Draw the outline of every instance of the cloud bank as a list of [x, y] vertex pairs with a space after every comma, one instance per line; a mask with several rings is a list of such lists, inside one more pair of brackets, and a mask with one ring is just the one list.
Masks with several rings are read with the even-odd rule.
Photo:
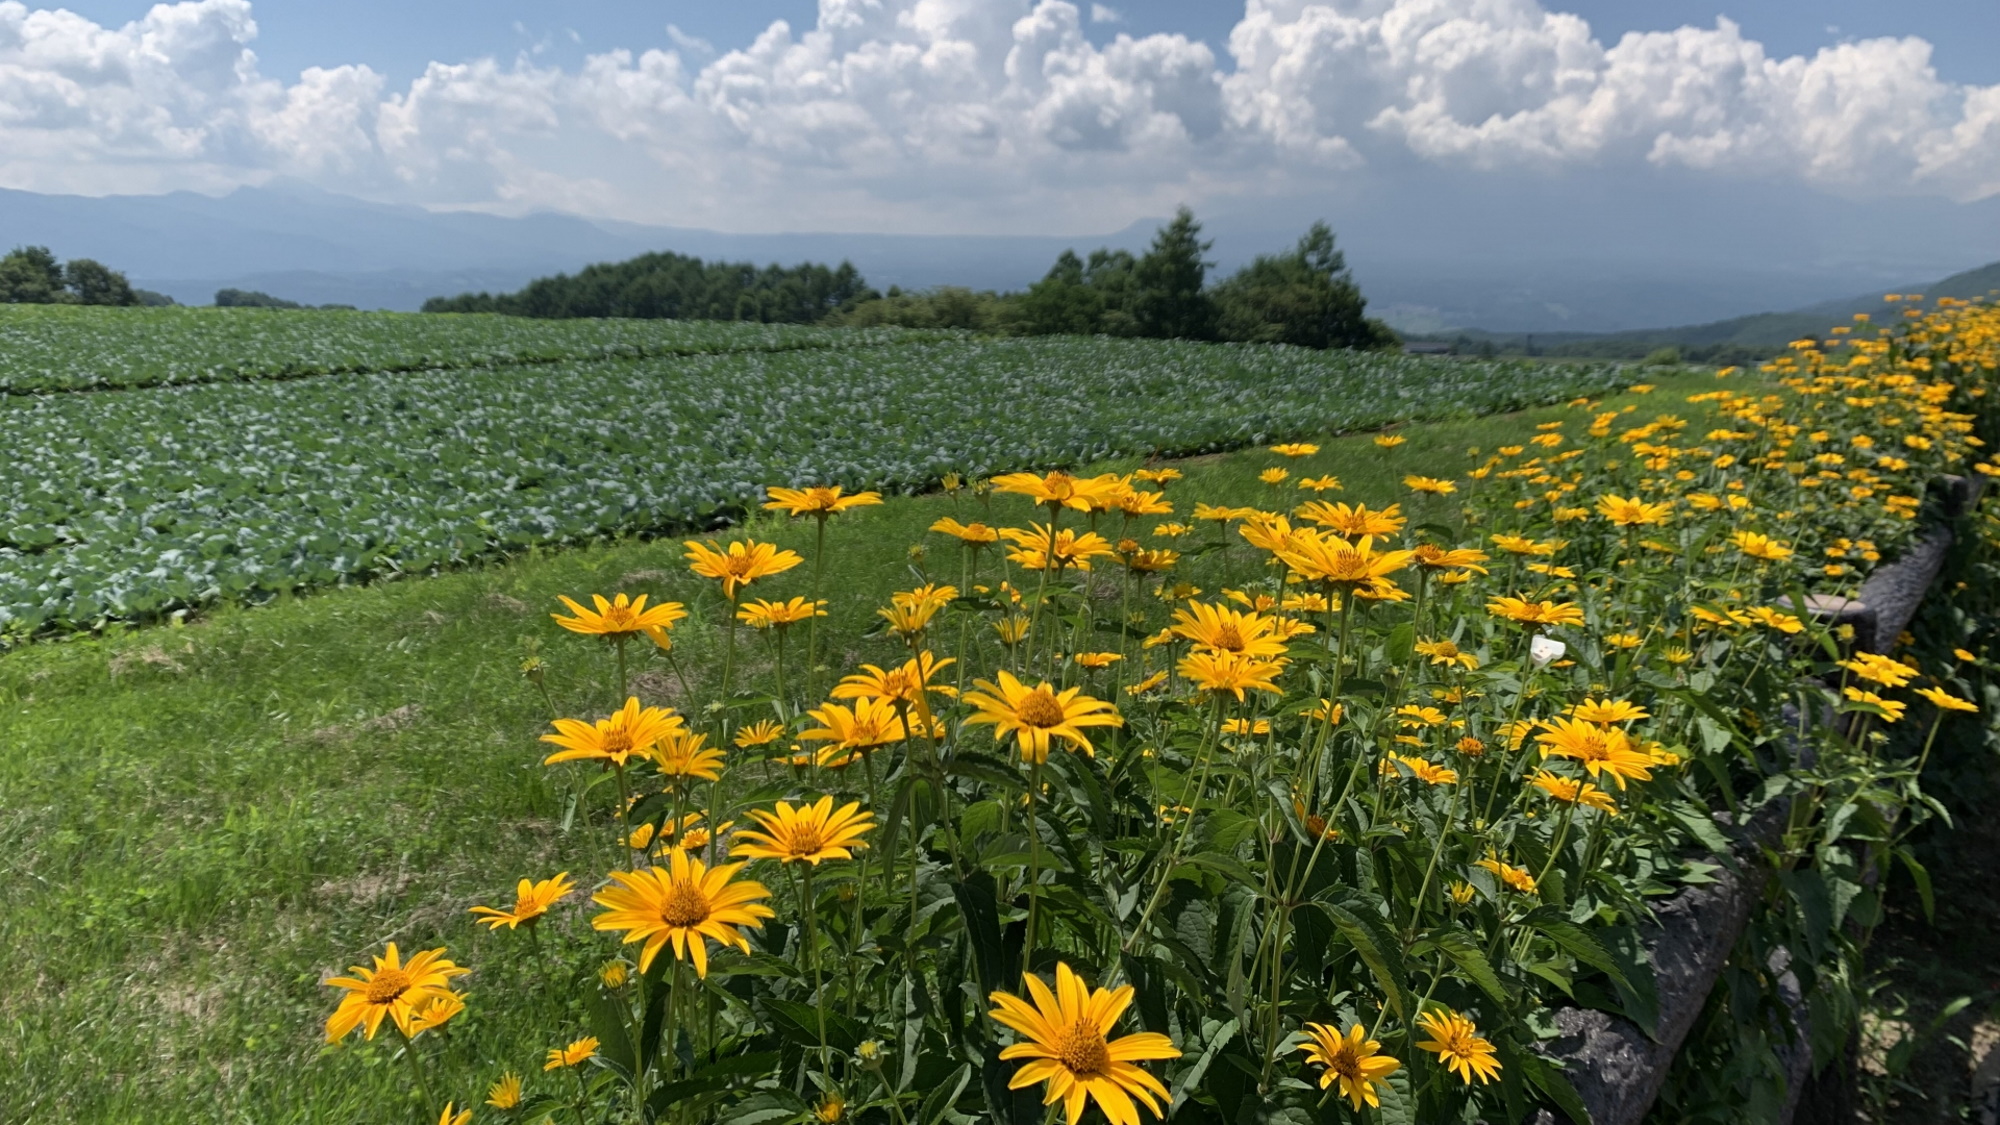
[[249, 0], [199, 0], [161, 5], [123, 28], [0, 0], [0, 187], [89, 194], [220, 189], [282, 175], [373, 198], [514, 211], [546, 207], [608, 218], [728, 229], [1099, 230], [1182, 202], [1297, 194], [1343, 180], [1426, 168], [1450, 171], [1666, 168], [1782, 182], [1858, 197], [1937, 196], [1964, 201], [2000, 194], [2000, 87], [1956, 84], [1937, 74], [1923, 39], [1872, 39], [1776, 59], [1727, 20], [1598, 42], [1583, 19], [1521, 0], [1250, 0], [1225, 45], [1166, 34], [1091, 43], [1084, 29], [1117, 13], [1064, 0], [822, 0], [812, 29], [775, 22], [746, 47], [710, 52], [677, 36], [678, 49], [605, 52], [568, 71], [523, 58], [434, 64], [402, 90], [365, 65], [309, 69], [290, 82], [259, 72]]

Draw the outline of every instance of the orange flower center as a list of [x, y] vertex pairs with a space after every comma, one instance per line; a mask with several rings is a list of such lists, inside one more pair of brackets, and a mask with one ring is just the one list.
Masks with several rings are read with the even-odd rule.
[[1074, 1074], [1087, 1077], [1101, 1074], [1108, 1070], [1111, 1062], [1106, 1038], [1094, 1021], [1080, 1020], [1063, 1031], [1048, 1045], [1062, 1065]]
[[1021, 722], [1029, 726], [1045, 729], [1061, 725], [1066, 717], [1063, 707], [1051, 691], [1044, 687], [1037, 687], [1023, 698], [1017, 708], [1017, 713]]
[[706, 920], [710, 913], [710, 904], [702, 889], [692, 881], [675, 883], [660, 907], [661, 920], [669, 926], [684, 927], [696, 925]]
[[825, 838], [818, 824], [797, 823], [788, 827], [778, 840], [791, 855], [803, 858], [818, 853], [825, 845]]
[[1241, 652], [1246, 645], [1240, 631], [1234, 623], [1224, 623], [1216, 633], [1213, 646], [1233, 652]]
[[395, 968], [387, 968], [376, 973], [368, 983], [365, 993], [366, 1002], [379, 1005], [388, 1004], [396, 1000], [412, 986], [413, 982], [411, 978], [405, 971]]
[[601, 615], [602, 626], [608, 631], [623, 632], [637, 631], [637, 615], [630, 606], [620, 605], [613, 605]]
[[1361, 1081], [1362, 1075], [1359, 1058], [1351, 1045], [1343, 1041], [1342, 1046], [1329, 1057], [1327, 1065], [1330, 1070], [1351, 1082]]
[[604, 733], [601, 740], [601, 749], [607, 754], [616, 755], [629, 754], [633, 748], [633, 740], [630, 732], [621, 728], [613, 728]]
[[531, 893], [518, 896], [513, 912], [516, 918], [522, 921], [533, 921], [546, 911], [536, 897]]

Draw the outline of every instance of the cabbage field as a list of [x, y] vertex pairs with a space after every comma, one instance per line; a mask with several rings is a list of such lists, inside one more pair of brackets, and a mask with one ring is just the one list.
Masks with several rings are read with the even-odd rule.
[[[1485, 413], [1605, 391], [1624, 381], [1616, 369], [1102, 338], [991, 339], [670, 322], [538, 322], [506, 318], [238, 312], [181, 316], [61, 309], [0, 317], [0, 381], [15, 387], [202, 380], [202, 371], [297, 371], [310, 364], [403, 366], [410, 355], [443, 357], [429, 368], [14, 397], [0, 401], [0, 438], [13, 468], [0, 483], [0, 631], [9, 638], [155, 617], [179, 608], [438, 568], [529, 546], [686, 528], [737, 512], [769, 482], [839, 482], [851, 487], [924, 488], [952, 470], [970, 475], [1158, 452], [1197, 452], [1420, 419]], [[553, 358], [670, 345], [717, 353], [620, 359]], [[517, 361], [466, 367], [457, 358], [503, 355]], [[26, 341], [39, 341], [41, 361], [20, 364]], [[150, 324], [171, 327], [140, 348]], [[99, 359], [129, 346], [130, 360]]]
[[593, 359], [642, 358], [736, 351], [852, 347], [947, 335], [899, 329], [823, 329], [796, 325], [672, 320], [538, 320], [482, 314], [424, 315], [384, 312], [210, 308], [117, 309], [0, 304], [0, 393], [18, 394], [301, 377], [329, 374], [461, 368]]

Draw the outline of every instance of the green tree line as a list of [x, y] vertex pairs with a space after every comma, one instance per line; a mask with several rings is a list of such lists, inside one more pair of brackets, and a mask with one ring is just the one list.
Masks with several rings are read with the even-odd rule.
[[747, 263], [707, 262], [680, 254], [658, 253], [535, 281], [514, 294], [469, 294], [426, 301], [425, 312], [489, 312], [538, 317], [623, 317], [740, 320], [838, 325], [954, 328], [1010, 335], [1084, 334], [1291, 344], [1314, 348], [1395, 346], [1398, 338], [1385, 324], [1365, 316], [1366, 303], [1327, 224], [1316, 222], [1289, 252], [1262, 256], [1211, 286], [1208, 242], [1191, 212], [1182, 207], [1142, 254], [1099, 248], [1085, 257], [1066, 250], [1042, 279], [1020, 292], [1000, 293], [949, 286], [912, 294], [892, 286], [886, 294], [870, 288], [851, 264], [757, 268]]
[[74, 258], [61, 263], [48, 247], [27, 246], [16, 248], [0, 259], [0, 303], [132, 306], [142, 304], [139, 291], [134, 290], [125, 275], [89, 258]]
[[809, 262], [789, 269], [773, 265], [760, 269], [748, 263], [706, 262], [691, 256], [665, 252], [646, 254], [624, 262], [591, 265], [575, 274], [539, 279], [513, 294], [479, 293], [427, 300], [424, 312], [486, 312], [542, 318], [600, 317], [735, 320], [775, 323], [817, 323], [858, 302], [877, 296], [849, 262], [833, 268]]

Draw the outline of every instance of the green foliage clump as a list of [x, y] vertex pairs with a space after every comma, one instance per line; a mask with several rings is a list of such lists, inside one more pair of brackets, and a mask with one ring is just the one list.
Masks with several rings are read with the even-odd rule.
[[76, 304], [110, 306], [140, 305], [140, 299], [124, 275], [92, 259], [80, 258], [62, 264], [46, 246], [18, 247], [0, 259], [0, 303], [31, 304]]
[[774, 264], [760, 269], [749, 263], [712, 262], [676, 253], [651, 253], [622, 262], [593, 264], [576, 273], [535, 280], [517, 293], [495, 295], [484, 293], [430, 299], [423, 307], [424, 312], [492, 312], [540, 318], [615, 317], [650, 319], [698, 319], [813, 324], [859, 301], [876, 296], [850, 262], [834, 267], [809, 262], [788, 269]]

